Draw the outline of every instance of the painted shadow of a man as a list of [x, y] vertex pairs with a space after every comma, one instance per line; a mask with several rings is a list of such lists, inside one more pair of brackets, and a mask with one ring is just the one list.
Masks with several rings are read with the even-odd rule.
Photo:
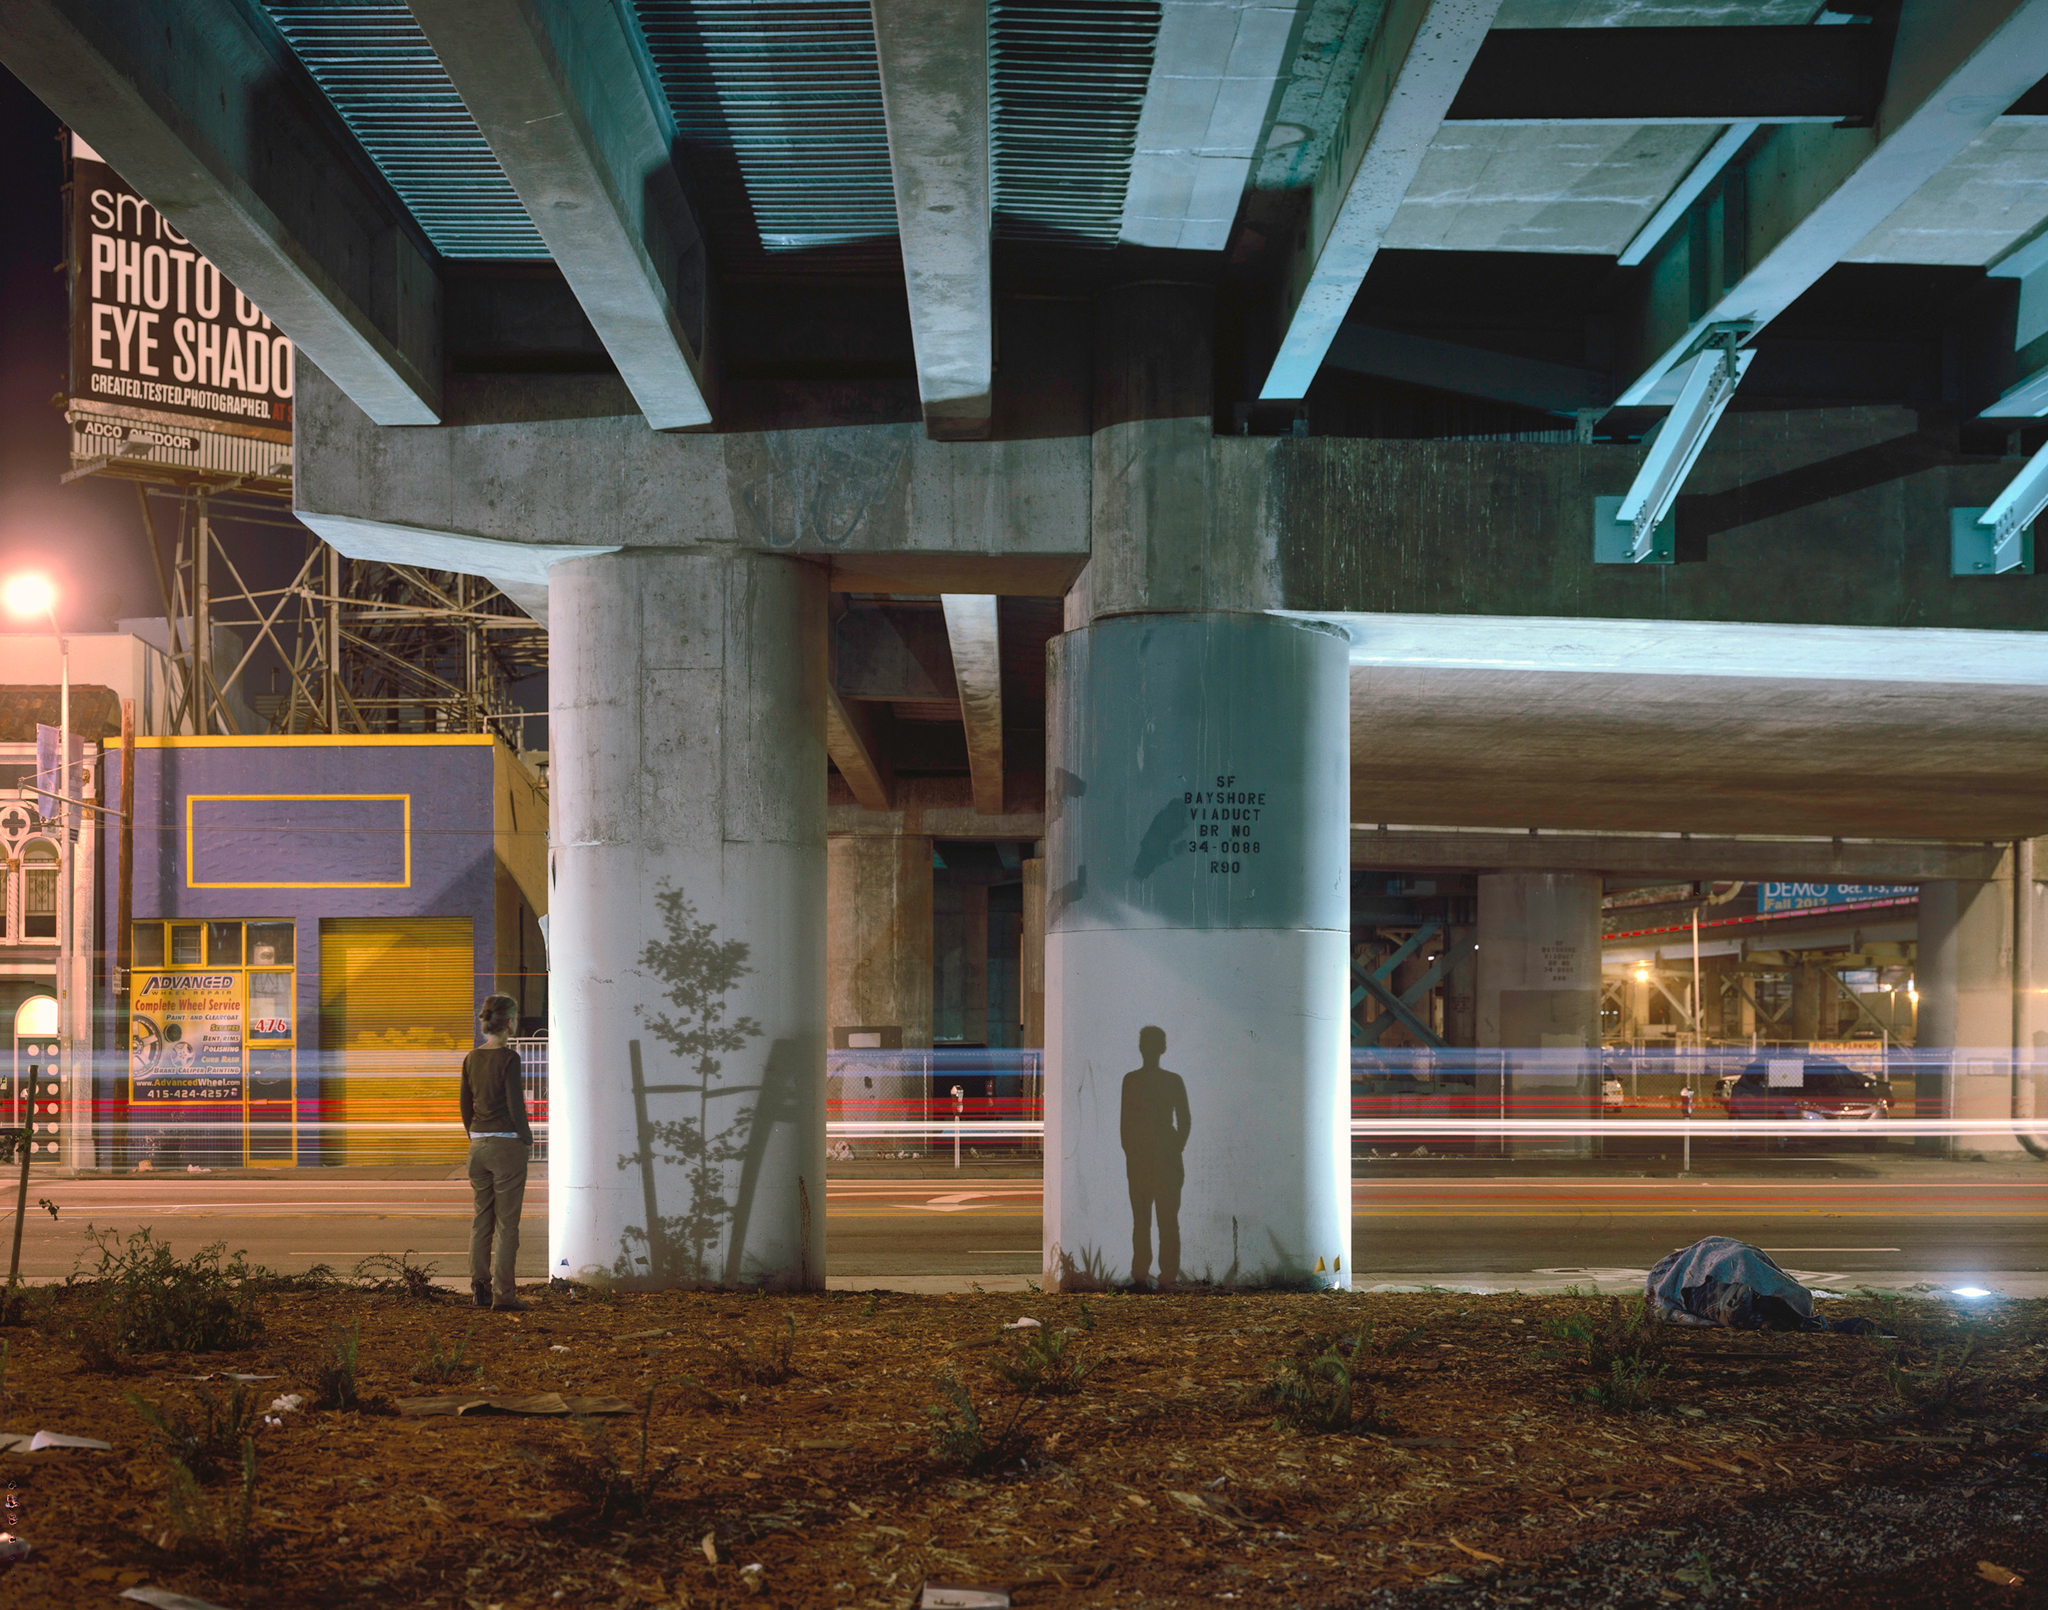
[[1183, 1155], [1190, 1134], [1190, 1110], [1185, 1084], [1179, 1075], [1159, 1065], [1167, 1044], [1165, 1032], [1155, 1025], [1140, 1030], [1139, 1043], [1143, 1066], [1126, 1074], [1121, 1087], [1120, 1135], [1126, 1157], [1128, 1186], [1133, 1215], [1133, 1248], [1129, 1275], [1134, 1284], [1145, 1284], [1151, 1262], [1151, 1224], [1156, 1210], [1159, 1239], [1159, 1284], [1173, 1286], [1179, 1277], [1180, 1239], [1178, 1216], [1184, 1178]]

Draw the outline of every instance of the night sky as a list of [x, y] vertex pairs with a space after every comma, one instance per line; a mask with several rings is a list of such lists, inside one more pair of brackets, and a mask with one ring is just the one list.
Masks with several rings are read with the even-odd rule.
[[[69, 468], [68, 435], [60, 407], [51, 404], [68, 386], [65, 282], [57, 120], [9, 74], [0, 69], [0, 214], [7, 222], [0, 241], [0, 453], [0, 577], [30, 566], [47, 572], [59, 587], [61, 624], [80, 631], [108, 631], [116, 615], [162, 615], [132, 485], [93, 478], [66, 486], [58, 478]], [[25, 629], [13, 621], [0, 621], [0, 631]]]

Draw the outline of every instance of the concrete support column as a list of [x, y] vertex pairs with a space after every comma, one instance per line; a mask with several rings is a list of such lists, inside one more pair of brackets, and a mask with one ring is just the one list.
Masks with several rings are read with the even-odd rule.
[[[861, 1052], [839, 1078], [832, 1094], [844, 1119], [895, 1124], [924, 1118], [928, 1081], [925, 1053], [933, 1042], [933, 888], [932, 839], [921, 834], [835, 834], [827, 840], [827, 1018], [832, 1048]], [[852, 1142], [860, 1155], [886, 1155], [925, 1143], [885, 1134]]]
[[1023, 859], [1022, 926], [1020, 945], [1020, 992], [1022, 999], [1022, 1047], [1043, 1048], [1045, 1041], [1045, 861], [1041, 855]]
[[1623, 1036], [1630, 1040], [1639, 1040], [1643, 1038], [1650, 1019], [1652, 987], [1646, 978], [1638, 979], [1631, 970], [1624, 992], [1625, 1006]]
[[1454, 963], [1443, 982], [1443, 1040], [1449, 1047], [1470, 1048], [1477, 1045], [1477, 956], [1468, 948], [1476, 936], [1474, 928], [1453, 925], [1447, 930], [1446, 943], [1464, 951], [1462, 958]]
[[1217, 521], [1213, 340], [1216, 295], [1211, 287], [1150, 282], [1107, 289], [1095, 303], [1091, 508], [1092, 557], [1067, 597], [1065, 623], [1071, 629], [1112, 614], [1141, 610], [1263, 609], [1284, 607], [1275, 556], [1245, 531]]
[[1821, 968], [1817, 964], [1799, 963], [1792, 969], [1792, 1039], [1803, 1042], [1833, 1038], [1824, 1019], [1824, 1001], [1833, 992]]
[[1752, 999], [1756, 986], [1755, 974], [1740, 974], [1745, 992], [1739, 991], [1734, 994], [1730, 1003], [1733, 1016], [1732, 1037], [1746, 1040], [1754, 1036], [1759, 1026], [1756, 1011]]
[[1067, 633], [1053, 642], [1046, 938], [1048, 1131], [1044, 1254], [1048, 1284], [1061, 1289], [1150, 1280], [1349, 1285], [1348, 1054], [1348, 644], [1331, 630], [1261, 614], [1119, 615]]
[[932, 839], [919, 834], [835, 834], [827, 840], [827, 1018], [833, 1047], [850, 1048], [849, 1033], [881, 1031], [879, 1045], [928, 1050], [932, 1042], [933, 990], [933, 890]]
[[[1505, 1089], [1501, 1099], [1508, 1117], [1591, 1120], [1598, 1116], [1600, 1095], [1599, 1044], [1601, 879], [1587, 873], [1491, 873], [1479, 877], [1478, 1025], [1480, 1047], [1500, 1049]], [[1514, 1138], [1506, 1149], [1514, 1153], [1585, 1154], [1594, 1149], [1591, 1134]]]
[[947, 884], [934, 890], [934, 1037], [937, 1042], [977, 1046], [987, 1044], [988, 1004], [988, 892], [985, 885]]
[[640, 549], [559, 563], [549, 577], [554, 840], [551, 850], [552, 1051], [549, 1264], [551, 1274], [656, 1288], [716, 1284], [819, 1288], [824, 1280], [825, 810], [823, 570], [782, 555]]
[[985, 1046], [989, 1043], [989, 931], [988, 888], [984, 885], [969, 885], [958, 888], [960, 951], [959, 955], [960, 1035], [963, 1044]]
[[1724, 956], [1707, 956], [1701, 962], [1702, 996], [1702, 1033], [1708, 1041], [1727, 1040], [1732, 1034], [1729, 1009], [1730, 997], [1724, 988], [1729, 959]]
[[[2032, 988], [2015, 1014], [2012, 883], [2002, 880], [1925, 882], [1920, 889], [1914, 1115], [1925, 1118], [2008, 1120], [2013, 1114], [2012, 1054], [2017, 1027], [2023, 1063], [2019, 1106], [2039, 1105], [2033, 1083], [2040, 1075], [2034, 1064], [2048, 1046], [2048, 1015], [2041, 993], [2048, 980], [2037, 938], [2031, 963]], [[1949, 1153], [2013, 1153], [2022, 1149], [2014, 1134], [1993, 1132], [1940, 1140], [1924, 1147]], [[2048, 914], [2048, 900], [2038, 882], [2031, 889], [2036, 936]]]

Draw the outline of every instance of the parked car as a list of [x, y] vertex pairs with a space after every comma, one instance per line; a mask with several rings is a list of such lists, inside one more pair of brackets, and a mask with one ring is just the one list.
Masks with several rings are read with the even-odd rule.
[[1610, 1076], [1603, 1079], [1602, 1096], [1603, 1108], [1617, 1109], [1623, 1106], [1625, 1097], [1625, 1089], [1621, 1080]]
[[[1861, 1072], [1834, 1060], [1810, 1057], [1768, 1058], [1748, 1065], [1736, 1078], [1726, 1099], [1730, 1119], [1812, 1120], [1817, 1122], [1882, 1120], [1890, 1107], [1890, 1084], [1872, 1074]], [[1772, 1063], [1801, 1062], [1800, 1082], [1771, 1083]]]

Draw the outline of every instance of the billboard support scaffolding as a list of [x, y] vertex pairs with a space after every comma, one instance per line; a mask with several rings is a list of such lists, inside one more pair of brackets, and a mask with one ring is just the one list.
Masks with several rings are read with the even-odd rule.
[[[492, 732], [522, 750], [531, 712], [518, 707], [514, 685], [546, 669], [546, 631], [487, 581], [459, 573], [349, 559], [322, 543], [270, 500], [239, 495], [229, 502], [205, 487], [142, 486], [140, 496], [169, 632], [165, 646], [172, 670], [172, 706], [178, 732], [200, 735], [372, 734]], [[297, 531], [307, 542], [304, 555], [288, 583], [277, 587], [251, 586], [222, 536], [223, 521]], [[267, 692], [252, 685], [258, 664], [268, 664], [272, 685]], [[159, 520], [156, 503], [175, 499], [176, 522]], [[169, 565], [164, 555], [164, 526], [171, 525]]]

